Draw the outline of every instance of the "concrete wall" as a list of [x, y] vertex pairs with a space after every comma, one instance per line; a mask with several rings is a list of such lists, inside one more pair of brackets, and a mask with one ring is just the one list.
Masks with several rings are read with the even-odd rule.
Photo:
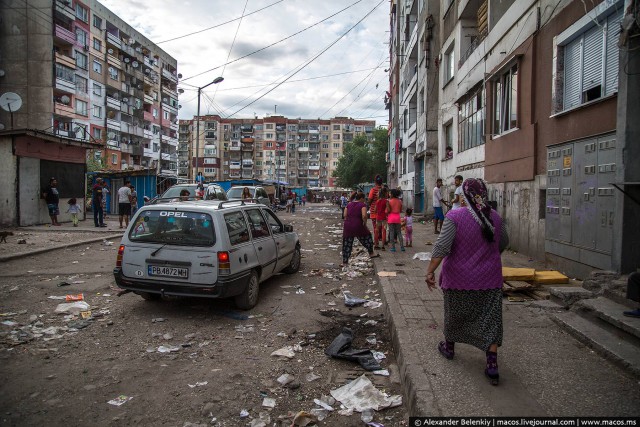
[[27, 157], [20, 157], [18, 161], [19, 163], [18, 178], [19, 210], [19, 226], [25, 226], [50, 222], [46, 202], [41, 197], [41, 193], [43, 189], [40, 188], [40, 159]]
[[16, 157], [12, 155], [12, 148], [11, 137], [0, 137], [0, 180], [3, 184], [0, 187], [0, 226], [4, 227], [16, 225], [15, 221], [17, 217], [16, 182], [16, 171], [17, 173]]

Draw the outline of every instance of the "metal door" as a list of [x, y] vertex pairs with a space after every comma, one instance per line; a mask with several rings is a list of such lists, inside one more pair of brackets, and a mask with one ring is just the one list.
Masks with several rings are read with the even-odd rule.
[[609, 136], [598, 138], [597, 145], [597, 184], [593, 190], [594, 196], [596, 199], [596, 221], [597, 225], [596, 230], [596, 249], [608, 253], [612, 252], [612, 240], [614, 225], [615, 192], [613, 187], [610, 183], [615, 182], [616, 172], [616, 139], [614, 134]]
[[596, 208], [596, 191], [598, 175], [596, 174], [597, 162], [597, 143], [595, 138], [575, 143], [574, 167], [575, 173], [575, 208], [573, 224], [573, 229], [574, 243], [579, 246], [592, 249], [596, 248], [596, 231], [597, 227]]
[[415, 187], [415, 191], [414, 212], [419, 213], [424, 212], [425, 205], [424, 186], [424, 159], [421, 159], [416, 162], [416, 172], [415, 176], [416, 178]]
[[551, 239], [556, 239], [561, 240], [560, 223], [560, 206], [561, 202], [560, 195], [560, 184], [561, 164], [562, 160], [560, 147], [548, 148], [547, 159], [547, 181], [546, 204], [546, 238]]

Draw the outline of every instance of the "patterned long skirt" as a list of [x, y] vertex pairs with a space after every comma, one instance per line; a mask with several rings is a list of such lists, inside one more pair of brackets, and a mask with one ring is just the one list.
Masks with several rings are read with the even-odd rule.
[[488, 350], [491, 344], [501, 345], [503, 336], [502, 307], [502, 290], [498, 288], [487, 290], [464, 290], [444, 289], [444, 333], [446, 341], [466, 343], [474, 346], [484, 351]]

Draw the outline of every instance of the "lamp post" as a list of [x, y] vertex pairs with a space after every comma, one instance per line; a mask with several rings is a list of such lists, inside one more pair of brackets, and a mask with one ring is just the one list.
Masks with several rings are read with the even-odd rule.
[[197, 96], [197, 100], [198, 100], [197, 104], [196, 139], [195, 161], [194, 178], [198, 176], [199, 162], [199, 141], [200, 133], [199, 135], [200, 115], [200, 105], [201, 91], [207, 87], [213, 84], [217, 84], [223, 81], [225, 79], [222, 77], [217, 77], [211, 82], [201, 87], [198, 87]]

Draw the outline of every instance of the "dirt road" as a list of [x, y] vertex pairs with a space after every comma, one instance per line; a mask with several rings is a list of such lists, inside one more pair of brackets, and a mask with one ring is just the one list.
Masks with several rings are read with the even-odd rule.
[[[304, 255], [301, 272], [294, 275], [279, 275], [262, 284], [259, 305], [247, 312], [237, 311], [232, 302], [201, 299], [174, 299], [151, 303], [131, 293], [118, 297], [111, 271], [115, 261], [117, 244], [96, 243], [6, 262], [0, 274], [0, 395], [0, 420], [2, 425], [151, 425], [290, 426], [296, 414], [303, 410], [326, 418], [317, 425], [344, 426], [364, 425], [360, 413], [340, 415], [341, 404], [328, 398], [330, 392], [365, 374], [378, 389], [392, 396], [401, 392], [382, 308], [346, 307], [341, 292], [348, 289], [353, 295], [379, 301], [378, 285], [371, 269], [365, 262], [351, 271], [340, 271], [340, 217], [337, 209], [309, 205], [293, 214], [280, 214], [300, 235]], [[324, 350], [346, 325], [354, 331], [353, 347], [375, 350], [385, 355], [380, 364], [391, 376], [371, 374], [355, 363], [326, 357]], [[91, 319], [54, 313], [63, 296], [82, 293], [90, 307]], [[387, 426], [405, 425], [408, 419], [403, 406], [375, 412], [373, 420]], [[293, 357], [271, 356], [274, 351], [289, 347]], [[322, 413], [314, 398], [330, 404], [334, 410]], [[120, 407], [107, 402], [122, 395]], [[292, 380], [282, 386], [278, 381]]]

